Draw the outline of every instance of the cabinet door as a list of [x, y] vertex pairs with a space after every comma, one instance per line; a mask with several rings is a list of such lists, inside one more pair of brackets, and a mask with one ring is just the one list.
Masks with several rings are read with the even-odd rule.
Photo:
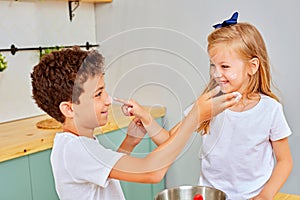
[[50, 158], [51, 150], [47, 150], [33, 154], [30, 154], [29, 157], [30, 172], [31, 178], [32, 192], [33, 200], [59, 200], [59, 199], [56, 193], [55, 187], [54, 180], [51, 167]]
[[[121, 181], [120, 182], [126, 199], [131, 200], [153, 200], [156, 194], [165, 188], [164, 181], [163, 179], [160, 183], [156, 184], [148, 184], [136, 183]], [[101, 144], [106, 147], [115, 150], [117, 150], [119, 146], [125, 137], [126, 135], [127, 129], [119, 129], [121, 130], [114, 131], [104, 134], [99, 135], [97, 136]], [[152, 141], [151, 138], [146, 135], [144, 139], [141, 142], [134, 150], [131, 155], [137, 157], [144, 157], [152, 151], [156, 146]], [[161, 119], [156, 120], [161, 124]]]
[[28, 156], [24, 156], [19, 158], [6, 161], [0, 163], [0, 199], [7, 200], [32, 200], [31, 189], [30, 175], [30, 171], [28, 159]]

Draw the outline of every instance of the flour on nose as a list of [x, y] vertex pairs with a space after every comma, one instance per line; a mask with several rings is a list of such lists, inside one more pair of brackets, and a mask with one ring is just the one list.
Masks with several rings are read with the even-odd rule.
[[222, 76], [221, 73], [220, 73], [216, 71], [216, 72], [213, 74], [214, 78], [218, 78]]

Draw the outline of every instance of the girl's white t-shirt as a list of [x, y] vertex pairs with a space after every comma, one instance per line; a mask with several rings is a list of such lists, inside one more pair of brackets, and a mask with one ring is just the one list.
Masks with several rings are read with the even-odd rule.
[[96, 138], [93, 139], [81, 136], [76, 136], [67, 132], [57, 133], [54, 140], [54, 143], [51, 155], [51, 161], [52, 169], [55, 181], [56, 190], [58, 195], [61, 200], [125, 200], [119, 181], [117, 180], [108, 178], [111, 170], [115, 164], [124, 154], [107, 149], [102, 146]]
[[275, 161], [271, 141], [276, 141], [288, 137], [291, 133], [283, 111], [282, 105], [275, 100], [262, 94], [261, 98], [257, 105], [251, 109], [243, 112], [234, 112], [228, 109], [218, 115], [212, 119], [209, 133], [203, 136], [203, 142], [200, 153], [201, 167], [199, 185], [213, 187], [224, 191], [227, 195], [229, 200], [243, 200], [251, 198], [258, 194], [271, 176]]

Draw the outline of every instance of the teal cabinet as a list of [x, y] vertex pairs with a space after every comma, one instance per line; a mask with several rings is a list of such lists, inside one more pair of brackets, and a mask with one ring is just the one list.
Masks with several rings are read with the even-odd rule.
[[[55, 190], [55, 188], [50, 161], [51, 148], [47, 150], [10, 160], [6, 161], [0, 163], [0, 200], [59, 200]], [[155, 195], [164, 188], [164, 181], [157, 184], [146, 184], [125, 182], [121, 181], [121, 185], [124, 193], [127, 200], [153, 200]], [[126, 129], [120, 129], [104, 134], [98, 135], [100, 143], [109, 148], [116, 150], [126, 136]], [[144, 157], [156, 147], [151, 140], [152, 139], [146, 137], [142, 141], [135, 149], [132, 155], [139, 157]]]
[[[166, 187], [163, 179], [160, 183], [154, 184], [148, 184], [136, 183], [121, 181], [121, 185], [126, 199], [129, 200], [153, 200], [155, 195]], [[110, 133], [99, 135], [97, 136], [99, 140], [102, 145], [112, 149], [117, 150], [121, 143], [124, 139], [126, 135], [127, 129], [118, 129], [120, 130], [110, 132]], [[152, 142], [151, 138], [146, 135], [139, 145], [135, 148], [131, 155], [137, 157], [144, 157], [150, 153], [157, 146]], [[161, 124], [160, 118], [156, 121]]]
[[50, 161], [50, 156], [51, 150], [46, 150], [41, 152], [21, 157], [3, 162], [0, 163], [0, 186], [1, 190], [0, 195], [0, 199], [7, 200], [59, 200], [55, 190], [54, 181], [52, 174], [51, 166]]
[[41, 152], [29, 155], [30, 171], [31, 181], [32, 199], [35, 200], [57, 200], [59, 199], [56, 193], [54, 181], [51, 167], [50, 158], [51, 150], [47, 150]]
[[29, 157], [25, 156], [17, 159], [9, 160], [5, 162], [0, 163], [0, 199], [7, 200], [32, 200], [31, 185], [30, 171], [28, 158]]

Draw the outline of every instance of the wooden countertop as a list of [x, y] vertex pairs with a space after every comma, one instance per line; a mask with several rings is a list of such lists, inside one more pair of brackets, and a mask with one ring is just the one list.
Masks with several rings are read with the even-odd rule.
[[[53, 142], [54, 137], [57, 132], [62, 131], [61, 129], [40, 129], [36, 127], [36, 123], [42, 120], [50, 118], [48, 115], [42, 115], [38, 116], [4, 123], [0, 123], [0, 162], [37, 152], [52, 148]], [[121, 111], [120, 106], [116, 105], [111, 106], [109, 111], [108, 122], [105, 126], [101, 127], [95, 129], [95, 135], [112, 131], [129, 126], [130, 118], [123, 115]], [[163, 107], [153, 107], [145, 106], [151, 113], [151, 115], [155, 118], [163, 117], [167, 110]]]
[[290, 194], [278, 193], [273, 200], [300, 200], [300, 196], [298, 195]]

